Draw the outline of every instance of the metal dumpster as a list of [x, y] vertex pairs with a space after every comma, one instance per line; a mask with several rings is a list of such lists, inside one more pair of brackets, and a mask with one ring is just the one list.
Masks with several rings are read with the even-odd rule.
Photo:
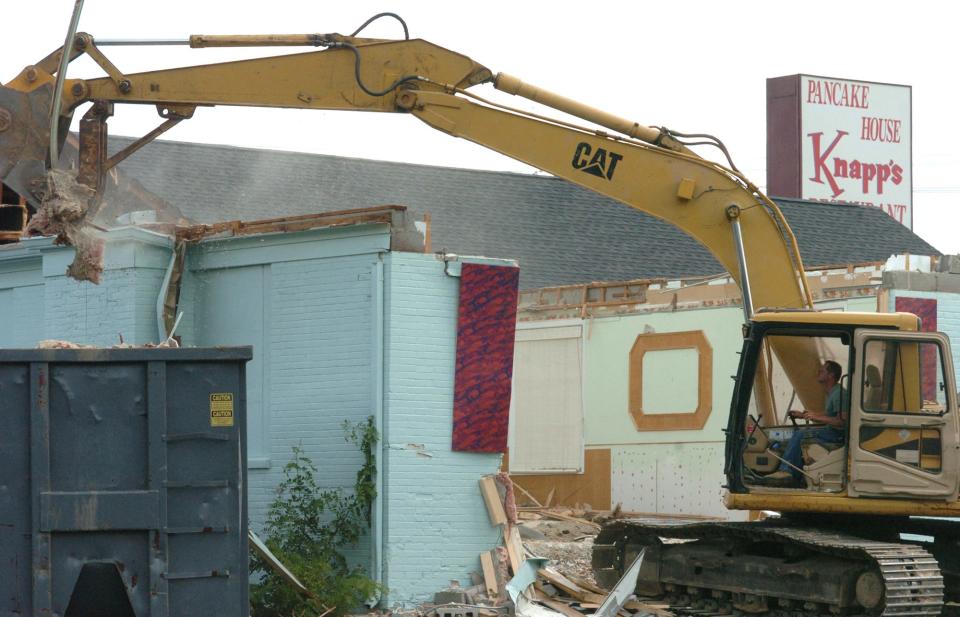
[[44, 615], [63, 617], [238, 617], [248, 614], [248, 574], [245, 403], [245, 364], [251, 357], [250, 347], [205, 349], [120, 349], [0, 350], [0, 617]]

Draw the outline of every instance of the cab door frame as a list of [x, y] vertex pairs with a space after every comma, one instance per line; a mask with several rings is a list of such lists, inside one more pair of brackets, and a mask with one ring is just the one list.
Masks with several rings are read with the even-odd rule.
[[[848, 495], [852, 497], [898, 497], [953, 501], [957, 500], [960, 483], [960, 430], [958, 422], [957, 395], [949, 339], [942, 333], [931, 333], [862, 329], [855, 332], [854, 343], [856, 364], [850, 378], [849, 467]], [[947, 409], [941, 414], [914, 412], [872, 412], [863, 409], [864, 376], [866, 369], [866, 344], [878, 340], [934, 344], [938, 345]], [[912, 465], [906, 456], [901, 460], [862, 448], [865, 436], [887, 433], [895, 443], [897, 436], [904, 439], [919, 429], [921, 441], [923, 430], [939, 430], [941, 462], [939, 472], [923, 470], [921, 464]]]

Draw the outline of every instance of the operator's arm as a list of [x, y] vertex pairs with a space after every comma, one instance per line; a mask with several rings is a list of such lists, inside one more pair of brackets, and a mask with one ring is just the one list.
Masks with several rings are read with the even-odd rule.
[[808, 421], [822, 424], [840, 429], [844, 428], [846, 424], [846, 413], [844, 407], [846, 397], [846, 393], [839, 385], [835, 385], [830, 391], [827, 397], [826, 404], [826, 408], [823, 413], [806, 410], [793, 414], [797, 417]]
[[845, 424], [845, 416], [842, 411], [836, 415], [832, 416], [822, 413], [806, 410], [792, 414], [797, 418], [838, 428], [843, 428]]

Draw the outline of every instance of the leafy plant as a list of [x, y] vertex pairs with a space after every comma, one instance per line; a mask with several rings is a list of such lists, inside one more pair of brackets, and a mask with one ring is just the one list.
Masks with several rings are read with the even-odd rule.
[[385, 589], [367, 576], [362, 567], [349, 565], [343, 553], [343, 549], [354, 546], [370, 528], [372, 505], [377, 495], [375, 449], [379, 436], [371, 418], [355, 424], [343, 421], [346, 440], [357, 445], [363, 456], [363, 464], [357, 473], [353, 491], [320, 488], [317, 482], [317, 469], [299, 446], [293, 448], [293, 458], [284, 468], [284, 478], [277, 490], [277, 496], [269, 509], [265, 529], [267, 546], [307, 588], [314, 597], [307, 598], [300, 594], [255, 553], [251, 559], [251, 572], [260, 577], [260, 582], [251, 587], [251, 617], [317, 617], [332, 608], [335, 614], [345, 614]]

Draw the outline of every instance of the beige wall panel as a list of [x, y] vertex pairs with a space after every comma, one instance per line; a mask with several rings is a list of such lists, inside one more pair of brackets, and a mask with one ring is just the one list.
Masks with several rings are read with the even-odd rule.
[[646, 444], [612, 449], [611, 473], [611, 499], [614, 504], [619, 503], [625, 511], [650, 513], [707, 516], [743, 520], [745, 513], [729, 512], [723, 506], [724, 463], [723, 444], [679, 443], [675, 444]]

